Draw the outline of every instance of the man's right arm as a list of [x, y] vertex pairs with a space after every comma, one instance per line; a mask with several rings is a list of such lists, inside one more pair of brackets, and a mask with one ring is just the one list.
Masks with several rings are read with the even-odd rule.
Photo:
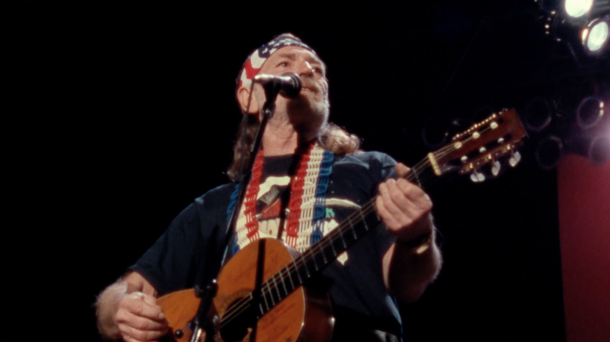
[[167, 332], [167, 322], [161, 309], [156, 303], [156, 290], [143, 276], [136, 272], [131, 272], [121, 279], [109, 286], [100, 294], [96, 303], [96, 312], [99, 331], [104, 337], [115, 340], [122, 339], [127, 342], [153, 341], [157, 340]]

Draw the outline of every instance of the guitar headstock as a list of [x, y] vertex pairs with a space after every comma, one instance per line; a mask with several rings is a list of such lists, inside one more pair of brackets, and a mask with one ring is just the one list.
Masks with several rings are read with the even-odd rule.
[[456, 171], [460, 174], [471, 173], [471, 179], [475, 182], [481, 182], [486, 178], [478, 170], [485, 165], [490, 164], [492, 174], [497, 175], [500, 169], [499, 158], [510, 154], [509, 163], [514, 168], [521, 158], [517, 149], [522, 143], [527, 134], [515, 110], [511, 109], [495, 113], [484, 120], [474, 125], [467, 130], [454, 136], [451, 142], [440, 149], [428, 154], [428, 158], [434, 172], [437, 176]]

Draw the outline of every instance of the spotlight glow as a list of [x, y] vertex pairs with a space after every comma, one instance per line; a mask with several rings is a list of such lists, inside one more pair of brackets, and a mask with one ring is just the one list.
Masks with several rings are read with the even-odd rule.
[[571, 17], [576, 18], [580, 17], [587, 13], [591, 10], [594, 0], [565, 0], [564, 4], [566, 13]]
[[582, 32], [582, 42], [584, 46], [588, 52], [596, 52], [602, 49], [608, 40], [609, 27], [608, 24], [608, 16], [596, 19], [590, 22], [588, 26]]
[[589, 148], [587, 152], [590, 162], [594, 165], [601, 166], [605, 164], [610, 158], [610, 135], [603, 135], [603, 134], [594, 137], [591, 142]]

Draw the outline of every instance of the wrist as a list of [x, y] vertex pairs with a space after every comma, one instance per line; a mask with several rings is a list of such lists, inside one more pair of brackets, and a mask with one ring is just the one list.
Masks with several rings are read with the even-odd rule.
[[121, 338], [121, 334], [116, 323], [114, 319], [114, 312], [106, 307], [98, 306], [96, 311], [97, 319], [97, 325], [99, 333], [107, 340], [118, 340]]
[[434, 242], [435, 238], [435, 231], [434, 227], [430, 226], [430, 229], [414, 238], [406, 239], [399, 239], [395, 242], [400, 248], [405, 250], [409, 250], [417, 254], [421, 254], [428, 250]]
[[121, 334], [115, 320], [115, 315], [118, 309], [118, 302], [121, 297], [125, 295], [126, 286], [124, 282], [120, 282], [120, 281], [111, 285], [100, 294], [95, 304], [96, 308], [97, 324], [98, 330], [103, 337], [109, 340], [118, 340], [121, 338]]
[[410, 248], [411, 249], [419, 247], [421, 245], [428, 243], [432, 240], [432, 236], [433, 236], [432, 230], [429, 231], [424, 233], [414, 238], [406, 239], [399, 239], [395, 242], [398, 244], [402, 247]]

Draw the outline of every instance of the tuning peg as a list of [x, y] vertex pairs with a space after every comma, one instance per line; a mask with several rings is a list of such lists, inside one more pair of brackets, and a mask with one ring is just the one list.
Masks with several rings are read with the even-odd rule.
[[473, 170], [470, 176], [471, 181], [475, 183], [477, 183], [485, 181], [485, 176], [484, 174], [477, 171], [478, 170]]
[[501, 169], [501, 165], [498, 161], [494, 160], [491, 165], [492, 165], [491, 170], [491, 172], [494, 177], [499, 175]]
[[513, 151], [511, 154], [511, 156], [509, 159], [509, 165], [512, 167], [514, 167], [520, 162], [521, 158], [521, 154], [517, 151]]

